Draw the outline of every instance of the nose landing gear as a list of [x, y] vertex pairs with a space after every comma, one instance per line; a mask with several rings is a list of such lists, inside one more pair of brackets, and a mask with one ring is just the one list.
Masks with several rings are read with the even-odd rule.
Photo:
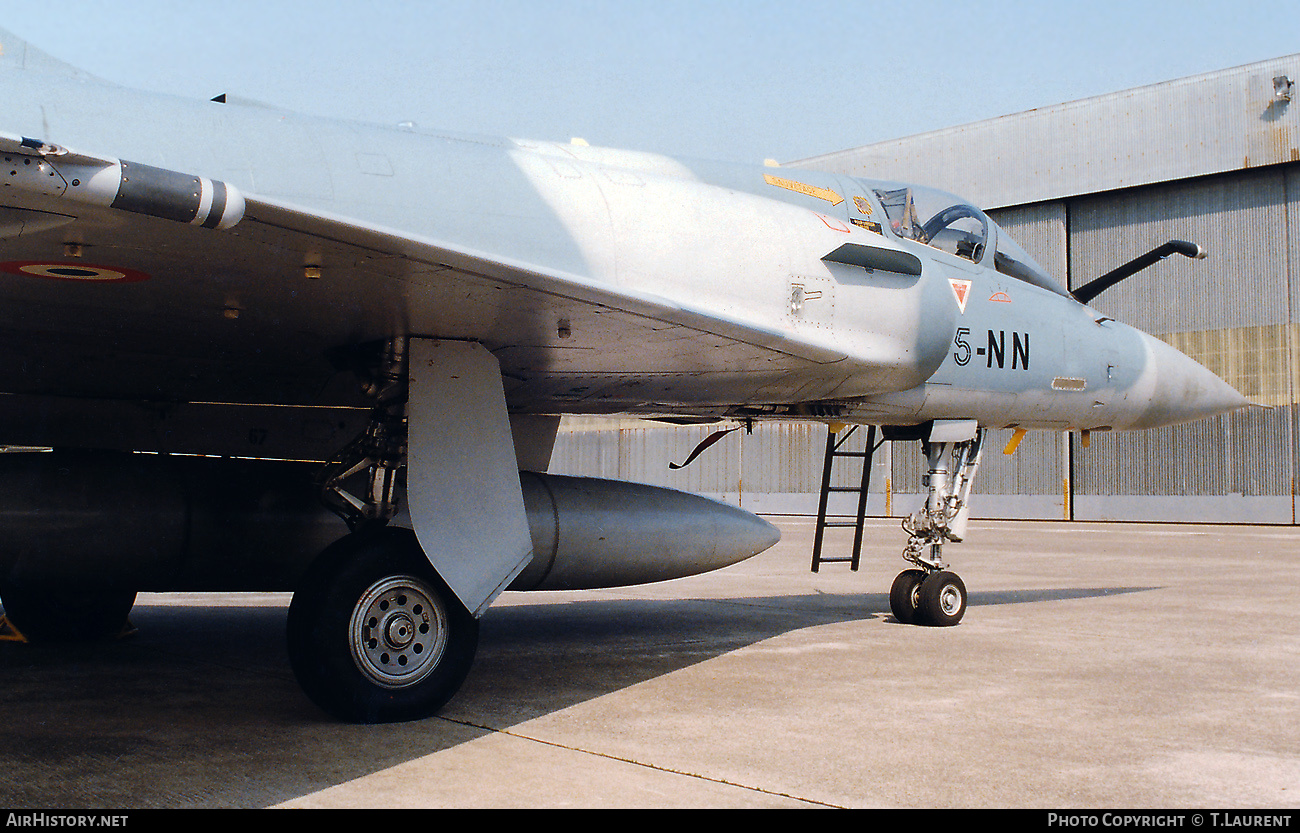
[[[890, 608], [897, 621], [906, 624], [950, 626], [960, 623], [967, 606], [967, 589], [959, 576], [947, 569], [940, 552], [944, 543], [963, 541], [969, 516], [968, 498], [980, 460], [985, 432], [974, 419], [937, 420], [914, 426], [882, 426], [884, 441], [921, 440], [929, 471], [923, 480], [928, 492], [925, 505], [904, 520], [903, 527], [909, 536], [902, 558], [913, 566], [896, 576], [890, 591]], [[832, 561], [848, 562], [857, 571], [870, 473], [875, 449], [874, 427], [868, 431], [865, 451], [838, 451], [853, 429], [837, 440], [837, 423], [830, 423], [813, 551], [812, 572], [817, 572], [821, 563]], [[853, 556], [843, 558], [822, 556], [823, 530], [831, 526], [856, 526]], [[827, 518], [828, 497], [831, 491], [859, 493], [856, 523], [830, 522]], [[835, 457], [863, 457], [861, 487], [832, 486], [831, 470]]]
[[967, 594], [964, 582], [942, 561], [941, 548], [946, 541], [959, 542], [964, 538], [969, 515], [968, 498], [982, 450], [984, 431], [969, 423], [941, 427], [938, 423], [922, 446], [930, 468], [925, 481], [928, 491], [926, 504], [906, 519], [902, 525], [910, 536], [902, 557], [915, 567], [904, 571], [895, 579], [890, 594], [891, 611], [900, 623], [951, 626], [960, 622], [967, 607]]

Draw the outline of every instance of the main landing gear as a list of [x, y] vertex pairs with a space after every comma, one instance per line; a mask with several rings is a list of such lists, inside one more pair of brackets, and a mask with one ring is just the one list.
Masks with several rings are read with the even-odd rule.
[[[405, 721], [431, 716], [454, 695], [470, 670], [478, 643], [478, 616], [526, 565], [532, 550], [499, 365], [485, 347], [467, 342], [398, 337], [387, 343], [377, 361], [358, 363], [374, 405], [367, 429], [320, 472], [319, 484], [324, 501], [349, 524], [350, 534], [326, 549], [307, 570], [293, 596], [288, 617], [288, 649], [295, 676], [310, 699], [336, 717], [358, 723]], [[400, 498], [411, 529], [387, 524], [397, 519]]]
[[103, 582], [97, 584], [52, 580], [33, 582], [7, 581], [0, 585], [0, 598], [3, 602], [4, 615], [0, 617], [0, 640], [42, 643], [84, 641], [107, 639], [132, 635], [135, 631], [127, 619], [137, 597], [134, 589], [117, 587]]
[[969, 515], [968, 499], [972, 482], [979, 464], [985, 429], [974, 429], [972, 438], [965, 424], [947, 425], [936, 423], [928, 439], [921, 443], [930, 468], [925, 481], [928, 491], [926, 504], [904, 521], [903, 526], [910, 536], [902, 558], [915, 566], [900, 573], [892, 584], [890, 595], [891, 610], [899, 623], [950, 626], [960, 623], [967, 607], [967, 591], [960, 577], [948, 570], [941, 556], [941, 547], [946, 541], [959, 542], [963, 539]]
[[294, 592], [288, 614], [287, 631], [289, 660], [301, 688], [313, 702], [339, 719], [360, 724], [418, 719], [434, 713], [451, 698], [467, 675], [477, 647], [478, 623], [436, 574], [411, 530], [385, 526], [398, 510], [398, 488], [404, 472], [407, 440], [407, 340], [390, 341], [380, 363], [367, 380], [366, 391], [375, 404], [366, 430], [323, 469], [318, 480], [323, 501], [346, 521], [351, 533], [329, 547], [311, 564]]

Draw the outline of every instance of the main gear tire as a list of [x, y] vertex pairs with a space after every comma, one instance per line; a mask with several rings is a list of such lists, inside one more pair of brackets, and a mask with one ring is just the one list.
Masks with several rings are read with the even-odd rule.
[[137, 595], [135, 590], [99, 585], [92, 586], [63, 581], [44, 580], [36, 582], [6, 582], [0, 591], [5, 616], [11, 627], [31, 643], [79, 642], [114, 638], [127, 632], [129, 615]]
[[326, 549], [309, 568], [290, 605], [287, 634], [290, 662], [301, 688], [313, 702], [339, 719], [354, 723], [380, 723], [417, 720], [433, 715], [456, 694], [468, 674], [477, 649], [479, 623], [434, 572], [410, 530], [386, 528], [353, 533]]

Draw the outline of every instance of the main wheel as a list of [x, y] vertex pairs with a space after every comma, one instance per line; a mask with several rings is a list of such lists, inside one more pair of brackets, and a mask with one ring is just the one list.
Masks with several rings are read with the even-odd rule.
[[958, 624], [964, 615], [967, 603], [967, 592], [963, 582], [954, 572], [940, 571], [926, 576], [919, 588], [917, 609], [921, 620], [926, 624], [937, 626], [952, 626]]
[[123, 632], [136, 597], [136, 591], [102, 586], [92, 586], [60, 581], [7, 582], [0, 591], [6, 617], [14, 628], [32, 643], [84, 641], [116, 637]]
[[456, 694], [468, 673], [476, 652], [479, 624], [436, 575], [409, 529], [386, 528], [349, 535], [327, 548], [309, 568], [289, 607], [288, 645], [291, 664], [301, 687], [312, 701], [341, 720], [358, 723], [379, 723], [420, 719], [432, 715]]
[[902, 571], [893, 582], [890, 593], [890, 606], [894, 616], [901, 624], [915, 624], [918, 620], [919, 588], [925, 576], [924, 571], [916, 569]]

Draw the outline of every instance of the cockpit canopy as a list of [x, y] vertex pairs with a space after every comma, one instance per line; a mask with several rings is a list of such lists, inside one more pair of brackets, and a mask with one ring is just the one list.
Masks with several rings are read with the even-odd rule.
[[949, 194], [931, 189], [909, 186], [887, 187], [873, 188], [888, 217], [890, 229], [898, 236], [925, 244], [977, 263], [983, 260], [988, 241], [990, 221], [982, 212]]
[[1069, 295], [1028, 253], [982, 211], [956, 196], [936, 189], [895, 183], [863, 181], [880, 202], [886, 213], [890, 230], [898, 237], [919, 242], [964, 259], [989, 266], [1001, 273], [1063, 295]]

